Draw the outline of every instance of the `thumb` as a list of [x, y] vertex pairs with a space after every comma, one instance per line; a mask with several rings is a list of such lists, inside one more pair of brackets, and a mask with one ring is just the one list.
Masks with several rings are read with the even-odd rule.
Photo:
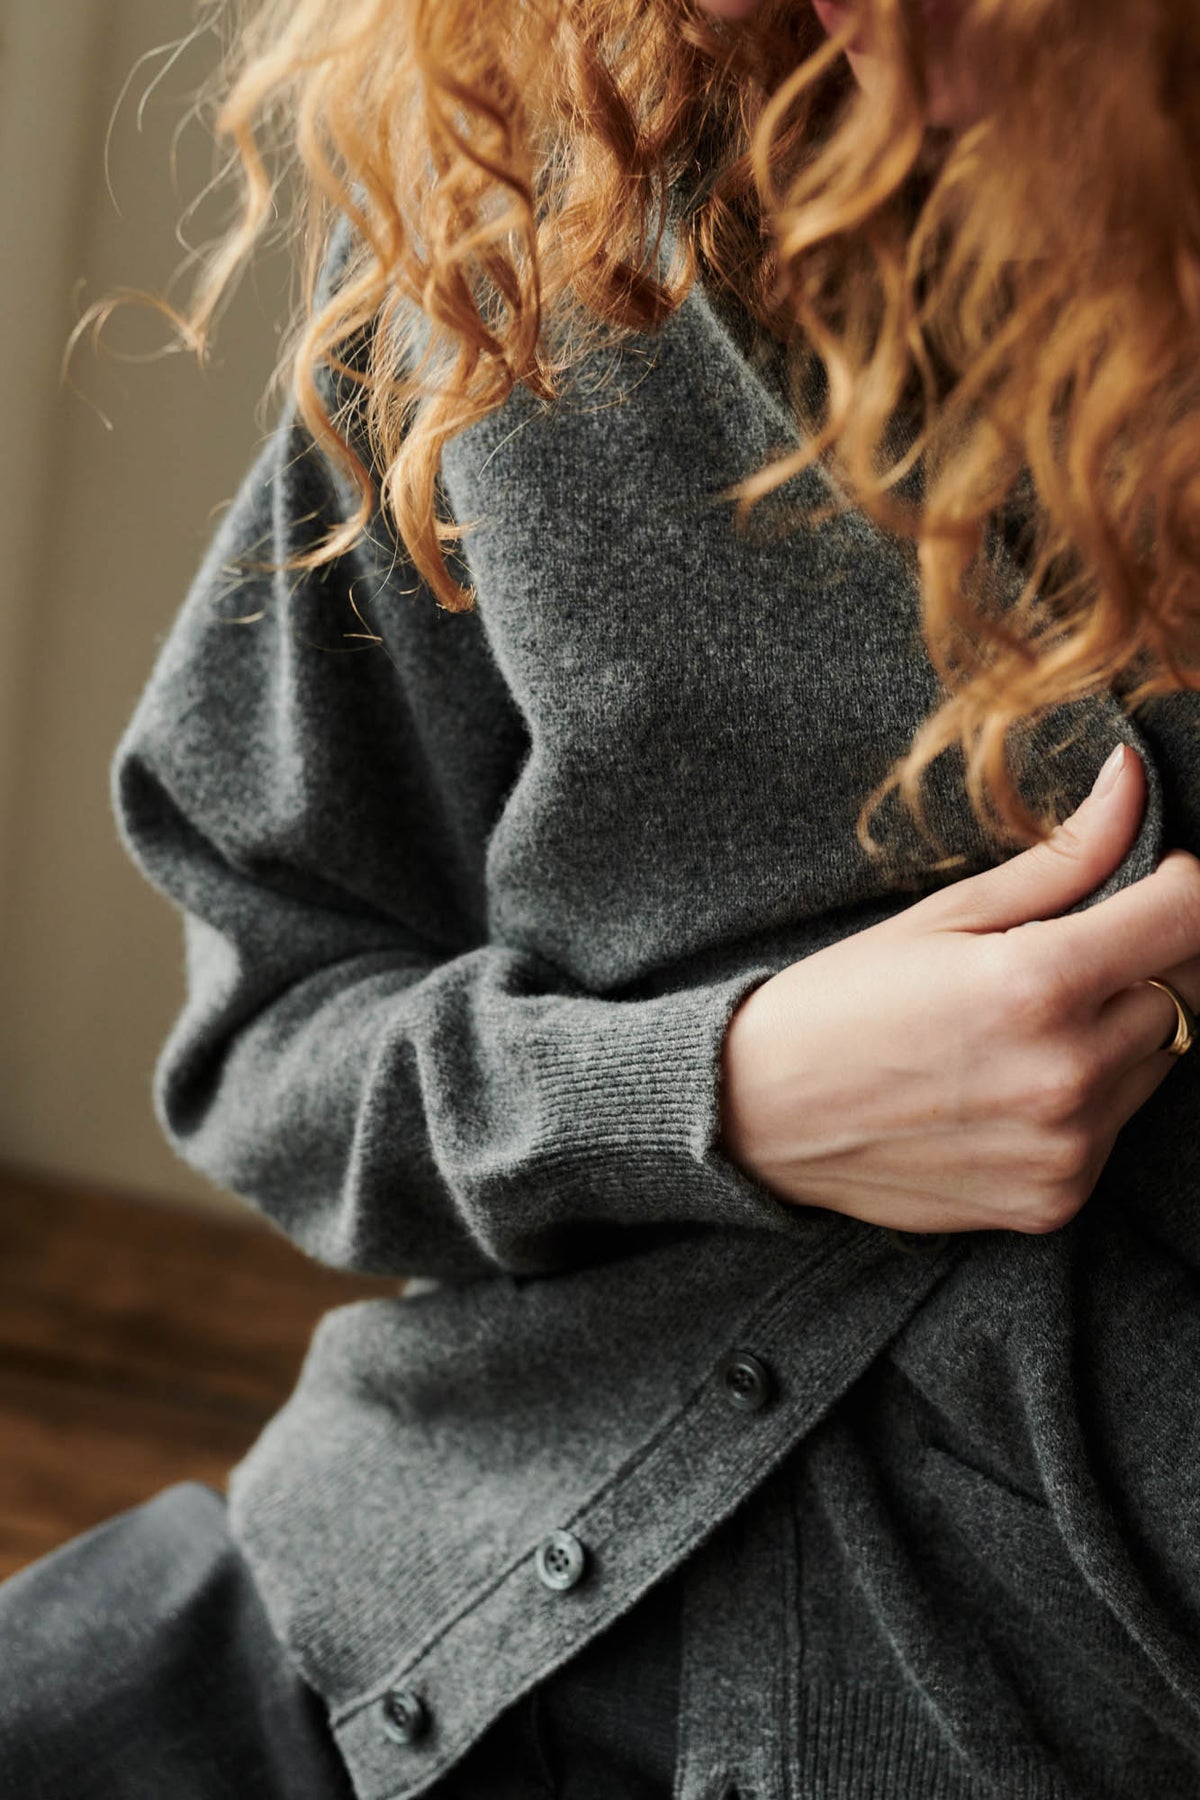
[[969, 877], [943, 891], [950, 906], [952, 928], [999, 932], [1031, 920], [1053, 917], [1090, 893], [1112, 873], [1129, 849], [1138, 828], [1146, 799], [1146, 780], [1143, 762], [1131, 745], [1119, 744], [1101, 769], [1086, 800], [1045, 839], [995, 867]]

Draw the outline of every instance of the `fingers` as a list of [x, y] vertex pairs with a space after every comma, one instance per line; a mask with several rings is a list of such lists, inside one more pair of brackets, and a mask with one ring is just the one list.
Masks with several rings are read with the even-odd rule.
[[[1151, 1097], [1175, 1067], [1178, 1058], [1163, 1047], [1173, 1036], [1177, 1017], [1171, 997], [1141, 982], [1112, 997], [1101, 1009], [1093, 1027], [1092, 1047], [1103, 1046], [1099, 1058], [1092, 1065], [1096, 1084], [1087, 1100], [1088, 1116], [1103, 1124], [1107, 1141], [1105, 1159], [1120, 1129]], [[1190, 1006], [1194, 995], [1200, 997], [1200, 966], [1193, 963], [1182, 970], [1176, 969], [1167, 977]]]
[[1126, 745], [1119, 745], [1082, 804], [1045, 840], [990, 869], [956, 882], [920, 904], [944, 927], [975, 931], [1001, 931], [1029, 921], [1050, 919], [1097, 889], [1121, 862], [1134, 839], [1146, 800], [1146, 774], [1141, 758]]
[[[1111, 1057], [1113, 1067], [1129, 1066], [1159, 1054], [1173, 1038], [1177, 1023], [1176, 1009], [1169, 995], [1141, 980], [1112, 996], [1101, 1006], [1097, 1019], [1097, 1028], [1104, 1042], [1106, 1059]], [[1161, 973], [1160, 978], [1168, 981], [1195, 1012], [1200, 1012], [1200, 965], [1193, 961]], [[1174, 1059], [1163, 1055], [1167, 1069]]]
[[[1171, 851], [1153, 873], [1078, 914], [1049, 921], [1039, 931], [1037, 953], [1051, 958], [1058, 973], [1071, 970], [1080, 1000], [1103, 1001], [1143, 978], [1200, 958], [1200, 861], [1186, 851]], [[1156, 997], [1166, 1006], [1165, 995]]]
[[[1158, 1037], [1149, 1053], [1130, 1065], [1113, 1083], [1109, 1101], [1111, 1115], [1123, 1123], [1145, 1103], [1173, 1070], [1178, 1058], [1157, 1048], [1165, 1032]], [[1167, 998], [1161, 994], [1156, 997], [1167, 1007]], [[1147, 990], [1152, 996], [1155, 990]]]

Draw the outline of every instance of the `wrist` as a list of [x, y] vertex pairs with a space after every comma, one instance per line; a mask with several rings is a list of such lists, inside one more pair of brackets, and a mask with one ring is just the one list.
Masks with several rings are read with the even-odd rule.
[[767, 984], [763, 983], [745, 996], [731, 1016], [722, 1042], [719, 1073], [717, 1146], [722, 1154], [753, 1179], [761, 1179], [754, 1157], [755, 1132], [752, 1106], [748, 1105], [761, 1005], [759, 998]]

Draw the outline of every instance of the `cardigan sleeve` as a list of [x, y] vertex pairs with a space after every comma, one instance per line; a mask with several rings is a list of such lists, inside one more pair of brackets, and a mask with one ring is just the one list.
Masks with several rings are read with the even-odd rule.
[[381, 556], [377, 532], [322, 571], [270, 575], [247, 568], [255, 558], [282, 561], [348, 504], [341, 478], [288, 406], [223, 515], [113, 760], [113, 801], [121, 840], [148, 880], [183, 912], [187, 998], [158, 1060], [152, 1091], [161, 1129], [187, 1162], [254, 1205], [315, 1259], [368, 1273], [466, 1280], [497, 1271], [543, 1273], [622, 1253], [638, 1234], [730, 1226], [803, 1234], [803, 1218], [721, 1156], [716, 1145], [721, 1040], [736, 1002], [772, 971], [768, 966], [642, 999], [588, 992], [547, 958], [488, 936], [487, 840], [528, 750], [527, 733], [476, 615], [439, 610], [390, 534]]

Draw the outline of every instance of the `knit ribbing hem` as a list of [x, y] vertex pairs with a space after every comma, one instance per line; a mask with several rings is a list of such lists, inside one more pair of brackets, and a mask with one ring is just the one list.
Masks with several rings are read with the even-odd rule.
[[938, 1731], [917, 1699], [868, 1686], [808, 1684], [798, 1692], [791, 1800], [1083, 1800], [1047, 1761], [1019, 1745], [997, 1742], [991, 1749], [987, 1776], [969, 1766]]

